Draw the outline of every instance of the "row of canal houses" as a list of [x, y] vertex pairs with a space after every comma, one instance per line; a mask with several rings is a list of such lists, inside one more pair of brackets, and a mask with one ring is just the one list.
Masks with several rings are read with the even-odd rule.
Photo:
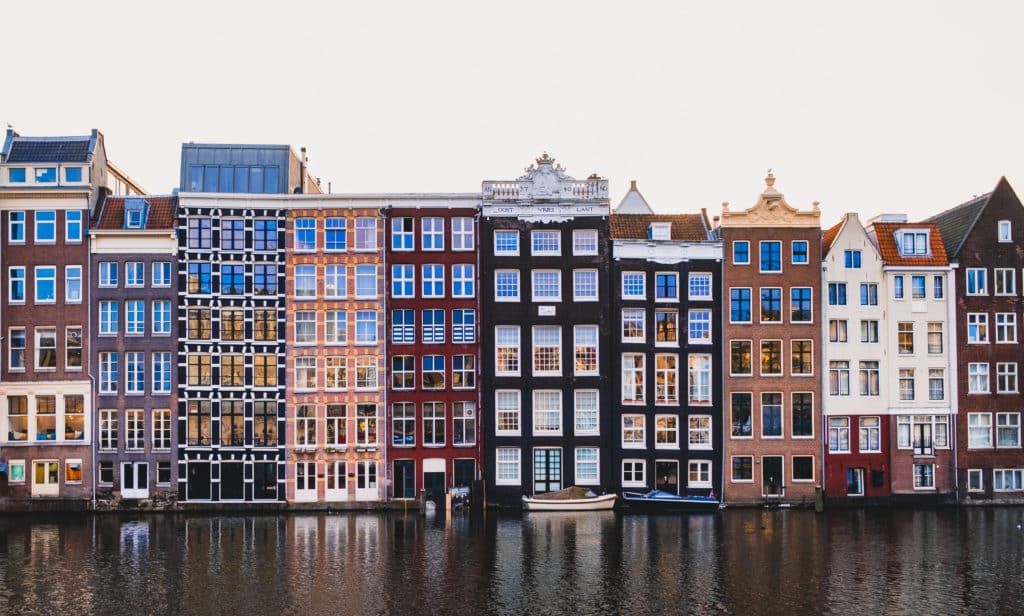
[[613, 211], [604, 177], [572, 178], [545, 153], [516, 180], [483, 182], [479, 193], [329, 194], [309, 171], [305, 150], [265, 145], [183, 144], [179, 193], [152, 196], [107, 159], [103, 136], [25, 138], [8, 129], [0, 156], [0, 359], [0, 508], [252, 505], [306, 507], [375, 507], [475, 485], [491, 504], [516, 505], [521, 496], [576, 485], [611, 492], [648, 490], [721, 495], [727, 504], [812, 503], [820, 495], [832, 503], [1018, 502], [1024, 498], [1018, 323], [1024, 274], [1024, 208], [1004, 178], [992, 192], [918, 223], [894, 214], [863, 221], [853, 212], [824, 229], [818, 202], [805, 209], [789, 206], [770, 172], [752, 208], [722, 207], [720, 214], [656, 214], [634, 185]]

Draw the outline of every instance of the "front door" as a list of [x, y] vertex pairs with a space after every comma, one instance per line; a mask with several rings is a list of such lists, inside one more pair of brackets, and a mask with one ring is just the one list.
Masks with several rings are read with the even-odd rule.
[[928, 423], [914, 423], [913, 428], [913, 441], [914, 455], [934, 455], [932, 435], [932, 425], [930, 422], [930, 417], [927, 417]]
[[188, 500], [210, 500], [211, 496], [211, 470], [209, 462], [188, 462], [187, 481], [187, 496]]
[[122, 498], [127, 499], [145, 499], [149, 497], [149, 487], [148, 462], [123, 462], [121, 469], [121, 478]]
[[326, 501], [340, 501], [347, 500], [347, 464], [343, 461], [336, 461], [332, 462], [327, 462], [327, 482], [325, 494]]
[[766, 456], [762, 458], [763, 482], [763, 494], [766, 496], [775, 496], [779, 497], [783, 496], [784, 491], [783, 472], [783, 457], [779, 456]]
[[561, 477], [561, 448], [535, 448], [534, 453], [534, 493], [562, 490]]
[[660, 460], [656, 462], [656, 489], [674, 494], [678, 494], [678, 461], [668, 461]]
[[453, 485], [456, 487], [470, 487], [475, 477], [475, 463], [473, 459], [456, 459], [454, 462], [454, 480]]
[[378, 499], [377, 471], [377, 462], [372, 460], [357, 460], [356, 479], [357, 483], [356, 488], [356, 500], [363, 500], [370, 501]]
[[295, 463], [295, 500], [300, 501], [313, 501], [317, 500], [317, 489], [316, 462], [308, 461], [304, 461]]
[[443, 504], [445, 489], [445, 472], [424, 472], [424, 488], [426, 491], [426, 499], [435, 501], [439, 505]]
[[245, 496], [244, 480], [243, 476], [244, 470], [244, 464], [241, 462], [233, 462], [221, 462], [220, 467], [220, 496], [221, 500], [244, 500]]
[[49, 460], [51, 461], [33, 461], [33, 480], [31, 493], [33, 497], [59, 496], [59, 465], [58, 461]]
[[847, 468], [847, 492], [848, 496], [863, 496], [864, 492], [865, 468]]
[[393, 464], [394, 473], [393, 486], [393, 497], [397, 499], [412, 499], [416, 497], [415, 486], [415, 462], [412, 460], [396, 460]]

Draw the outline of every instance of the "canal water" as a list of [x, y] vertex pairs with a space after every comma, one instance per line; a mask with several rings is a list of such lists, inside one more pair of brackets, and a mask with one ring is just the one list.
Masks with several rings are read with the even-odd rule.
[[735, 510], [703, 515], [639, 516], [610, 513], [488, 513], [482, 518], [425, 519], [416, 515], [364, 513], [272, 516], [114, 515], [46, 517], [0, 516], [0, 614], [182, 614], [186, 615], [505, 614], [1024, 614], [1024, 508], [914, 511], [862, 510], [832, 512]]

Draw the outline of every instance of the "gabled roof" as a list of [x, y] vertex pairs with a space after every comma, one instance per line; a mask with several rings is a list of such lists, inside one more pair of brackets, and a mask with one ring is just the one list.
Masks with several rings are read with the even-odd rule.
[[654, 212], [637, 188], [636, 180], [632, 180], [629, 190], [615, 209], [614, 212], [618, 214], [640, 215], [647, 214], [654, 214]]
[[982, 195], [929, 218], [926, 222], [935, 222], [941, 230], [947, 252], [953, 260], [957, 257], [966, 239], [974, 227], [986, 206], [994, 195], [1005, 190], [1013, 192], [1005, 176], [1000, 178], [992, 192]]
[[[149, 209], [144, 228], [148, 230], [173, 230], [176, 226], [178, 196], [143, 196], [142, 199], [149, 203]], [[126, 197], [120, 196], [111, 196], [106, 198], [100, 208], [92, 227], [98, 230], [124, 230], [124, 213]], [[141, 197], [127, 197], [127, 199], [137, 199]]]
[[839, 223], [828, 229], [823, 233], [822, 244], [822, 254], [827, 255], [833, 242], [834, 242], [845, 223], [847, 219], [845, 216]]
[[23, 137], [8, 129], [3, 155], [3, 163], [88, 163], [96, 145], [98, 131], [93, 130], [92, 134], [84, 136], [44, 137]]
[[611, 238], [616, 239], [633, 239], [648, 240], [648, 229], [651, 223], [660, 222], [671, 223], [671, 241], [708, 241], [710, 238], [704, 214], [675, 214], [669, 215], [647, 214], [626, 214], [614, 213], [610, 216]]
[[[890, 223], [876, 222], [871, 226], [883, 261], [886, 265], [922, 266], [938, 266], [947, 265], [949, 261], [943, 242], [942, 235], [938, 225], [934, 223]], [[929, 229], [931, 256], [917, 256], [905, 257], [901, 255], [895, 236], [896, 231], [901, 230]]]

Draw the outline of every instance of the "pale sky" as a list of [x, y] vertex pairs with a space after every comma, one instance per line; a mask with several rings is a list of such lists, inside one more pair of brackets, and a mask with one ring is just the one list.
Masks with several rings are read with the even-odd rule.
[[769, 166], [790, 203], [802, 208], [819, 199], [826, 227], [846, 213], [906, 212], [912, 219], [925, 217], [992, 189], [1002, 174], [1024, 195], [1024, 2], [530, 2], [335, 2], [186, 0], [102, 2], [6, 2], [0, 12], [0, 53], [4, 66], [0, 92], [0, 126], [10, 123], [24, 135], [84, 134], [94, 127], [105, 133], [109, 157], [154, 193], [167, 193], [177, 185], [181, 142], [287, 143], [308, 148], [311, 169], [337, 192], [475, 192], [483, 179], [512, 179], [545, 150], [578, 179], [595, 172], [609, 178], [615, 206], [634, 178], [652, 207], [661, 212], [719, 211], [722, 200], [744, 208], [755, 203]]

